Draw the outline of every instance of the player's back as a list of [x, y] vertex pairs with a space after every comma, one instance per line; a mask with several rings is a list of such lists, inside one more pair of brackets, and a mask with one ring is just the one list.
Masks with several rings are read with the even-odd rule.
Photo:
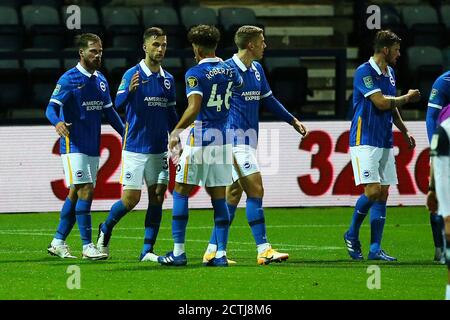
[[[186, 91], [187, 97], [193, 94], [198, 94], [202, 95], [201, 109], [194, 123], [196, 128], [195, 139], [195, 145], [199, 145], [198, 136], [201, 130], [203, 140], [206, 132], [208, 136], [207, 130], [211, 129], [212, 135], [220, 131], [225, 139], [225, 132], [230, 106], [230, 100], [232, 93], [232, 87], [242, 84], [242, 79], [238, 74], [234, 68], [224, 62], [219, 58], [205, 58], [199, 62], [199, 64], [193, 67], [188, 70], [185, 77], [186, 83]], [[202, 145], [208, 145], [210, 141], [205, 141]]]
[[383, 74], [379, 68], [372, 59], [359, 66], [355, 73], [354, 79], [353, 102], [353, 116], [350, 131], [350, 146], [367, 145], [383, 148], [391, 148], [393, 143], [392, 126], [393, 120], [392, 115], [392, 111], [382, 111], [375, 106], [370, 99], [370, 95], [379, 92], [385, 96], [396, 96], [395, 76], [393, 70], [389, 65], [387, 74]]

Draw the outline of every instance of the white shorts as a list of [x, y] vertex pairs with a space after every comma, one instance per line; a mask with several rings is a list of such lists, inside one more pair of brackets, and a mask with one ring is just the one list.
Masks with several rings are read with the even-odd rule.
[[68, 188], [73, 185], [89, 183], [93, 183], [94, 187], [96, 182], [97, 175], [99, 164], [100, 156], [89, 156], [85, 154], [79, 153], [70, 153], [61, 155], [65, 176], [65, 181]]
[[232, 184], [232, 167], [233, 161], [231, 144], [226, 145], [198, 147], [185, 146], [181, 155], [177, 167], [176, 178], [176, 182], [193, 185], [210, 187], [227, 186]]
[[350, 147], [351, 158], [354, 176], [356, 185], [372, 183], [379, 183], [382, 185], [396, 185], [398, 182], [396, 171], [395, 160], [392, 148], [381, 148], [364, 145]]
[[233, 182], [237, 181], [239, 178], [248, 176], [257, 172], [261, 172], [259, 166], [257, 162], [256, 149], [255, 149], [248, 145], [237, 145], [232, 148], [233, 154], [235, 161], [233, 168], [232, 176]]
[[450, 157], [446, 156], [435, 156], [433, 160], [433, 166], [435, 181], [436, 194], [438, 202], [438, 214], [444, 217], [450, 216]]
[[120, 178], [120, 183], [124, 186], [124, 190], [130, 189], [133, 190], [141, 190], [144, 180], [148, 187], [155, 184], [168, 184], [169, 176], [167, 156], [167, 152], [156, 154], [149, 154], [137, 153], [124, 150], [122, 152], [122, 168]]

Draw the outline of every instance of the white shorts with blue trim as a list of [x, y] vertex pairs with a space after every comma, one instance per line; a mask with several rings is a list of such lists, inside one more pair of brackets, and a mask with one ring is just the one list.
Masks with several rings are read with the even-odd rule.
[[177, 168], [176, 177], [176, 182], [193, 185], [210, 187], [227, 186], [232, 184], [232, 169], [233, 161], [231, 144], [224, 145], [218, 145], [198, 147], [194, 146], [185, 146], [181, 155], [179, 162], [176, 167]]
[[122, 167], [120, 179], [120, 183], [124, 186], [124, 190], [130, 189], [133, 190], [141, 190], [145, 180], [147, 187], [156, 184], [168, 184], [169, 178], [169, 174], [167, 156], [167, 152], [156, 154], [151, 154], [137, 153], [124, 150], [122, 152]]
[[379, 183], [382, 185], [396, 185], [398, 182], [396, 171], [395, 159], [393, 153], [393, 148], [381, 148], [365, 145], [356, 146], [350, 147], [350, 151], [353, 171], [355, 181], [355, 185], [374, 183]]
[[233, 171], [232, 176], [233, 182], [237, 181], [240, 178], [245, 177], [261, 171], [257, 162], [257, 158], [256, 149], [255, 149], [248, 145], [237, 145], [233, 147], [233, 154], [235, 162], [233, 167]]
[[61, 159], [62, 157], [66, 185], [68, 188], [73, 185], [91, 183], [95, 186], [99, 164], [100, 156], [89, 156], [85, 154], [81, 153], [70, 153], [61, 155]]

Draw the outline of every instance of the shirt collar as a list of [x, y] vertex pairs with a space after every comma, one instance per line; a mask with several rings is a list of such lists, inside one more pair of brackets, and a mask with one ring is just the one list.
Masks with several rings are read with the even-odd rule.
[[[377, 75], [382, 75], [382, 71], [381, 70], [373, 58], [372, 56], [369, 60], [369, 63], [374, 70], [379, 74]], [[389, 77], [392, 77], [389, 66], [387, 66], [387, 72]]]
[[[83, 74], [89, 78], [90, 78], [92, 74], [90, 73], [84, 68], [83, 67], [79, 62], [76, 66], [77, 69]], [[94, 71], [93, 75], [98, 76], [98, 72], [96, 71]]]
[[[139, 64], [142, 70], [143, 70], [147, 77], [148, 77], [153, 74], [152, 73], [151, 71], [145, 63], [145, 61], [146, 60], [142, 59]], [[160, 66], [159, 74], [163, 77], [165, 78], [165, 74], [162, 68]]]
[[[234, 54], [232, 58], [233, 60], [236, 64], [243, 72], [247, 71], [247, 68], [237, 55], [238, 54]], [[256, 71], [256, 68], [252, 61], [251, 68], [254, 71]]]
[[218, 57], [213, 57], [215, 58], [205, 58], [198, 62], [198, 64], [207, 63], [213, 63], [222, 61], [222, 59]]

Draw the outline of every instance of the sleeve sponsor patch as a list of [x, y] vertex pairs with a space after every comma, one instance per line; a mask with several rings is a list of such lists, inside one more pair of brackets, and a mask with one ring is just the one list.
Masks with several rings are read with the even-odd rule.
[[373, 80], [371, 76], [366, 76], [368, 77], [364, 77], [363, 80], [366, 87], [366, 88], [370, 89], [373, 88], [374, 84], [373, 86]]
[[60, 84], [57, 84], [52, 94], [52, 95], [56, 95], [60, 92], [61, 86]]
[[118, 89], [119, 91], [121, 90], [125, 90], [126, 79], [123, 78], [120, 84]]
[[189, 88], [193, 88], [197, 87], [198, 83], [198, 81], [196, 77], [191, 76], [187, 78], [186, 83]]
[[438, 90], [436, 89], [432, 89], [431, 93], [430, 94], [429, 100], [433, 100], [436, 96], [438, 94]]

